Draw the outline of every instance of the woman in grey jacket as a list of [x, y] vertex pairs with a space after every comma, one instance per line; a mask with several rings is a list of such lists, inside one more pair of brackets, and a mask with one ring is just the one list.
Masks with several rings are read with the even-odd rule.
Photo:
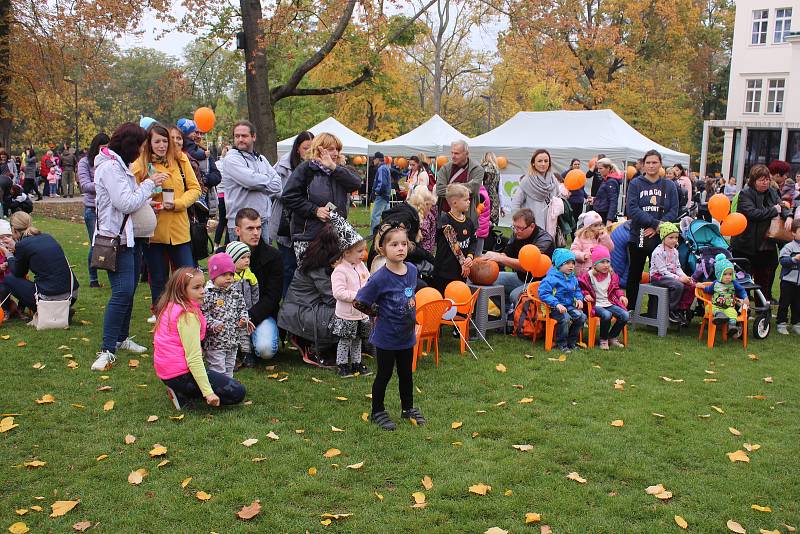
[[107, 145], [110, 139], [107, 134], [101, 132], [94, 137], [91, 143], [87, 156], [78, 161], [77, 172], [81, 193], [83, 193], [84, 213], [84, 221], [86, 226], [90, 244], [88, 256], [88, 267], [90, 278], [90, 287], [100, 287], [97, 270], [91, 267], [92, 246], [95, 230], [97, 218], [96, 201], [96, 193], [94, 181], [94, 163], [95, 159], [99, 153], [100, 147]]
[[23, 190], [26, 194], [30, 194], [31, 191], [35, 192], [37, 196], [37, 200], [42, 200], [42, 196], [37, 187], [36, 182], [38, 174], [38, 160], [34, 151], [31, 147], [27, 152], [26, 156], [26, 160], [24, 173]]
[[109, 369], [115, 360], [116, 349], [124, 349], [140, 353], [148, 350], [132, 341], [128, 334], [141, 256], [136, 249], [133, 225], [130, 215], [149, 202], [155, 188], [163, 183], [167, 176], [163, 172], [144, 179], [137, 187], [136, 179], [128, 167], [139, 155], [142, 145], [146, 138], [146, 131], [136, 124], [128, 122], [121, 125], [115, 130], [107, 147], [103, 148], [95, 160], [95, 177], [97, 220], [97, 235], [112, 237], [120, 236], [120, 244], [117, 254], [117, 267], [115, 272], [109, 271], [108, 275], [111, 288], [111, 296], [105, 310], [102, 347], [91, 369], [100, 371]]

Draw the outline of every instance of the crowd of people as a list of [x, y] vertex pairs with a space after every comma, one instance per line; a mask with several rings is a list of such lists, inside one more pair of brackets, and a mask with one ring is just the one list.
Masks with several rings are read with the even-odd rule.
[[[373, 374], [361, 359], [364, 350], [374, 350], [376, 363], [371, 420], [384, 430], [396, 428], [384, 405], [385, 391], [396, 366], [403, 417], [424, 425], [425, 419], [414, 404], [411, 366], [415, 335], [415, 292], [429, 285], [444, 294], [449, 284], [467, 281], [478, 259], [497, 262], [508, 308], [499, 313], [513, 319], [531, 284], [557, 324], [555, 344], [563, 353], [581, 349], [577, 335], [590, 315], [600, 319], [600, 350], [623, 347], [619, 337], [629, 320], [647, 264], [650, 283], [668, 289], [671, 322], [688, 323], [697, 279], [683, 270], [679, 255], [680, 219], [688, 213], [710, 219], [708, 204], [713, 194], [727, 195], [748, 221], [746, 230], [731, 240], [732, 255], [750, 260], [751, 273], [772, 304], [775, 271], [782, 266], [777, 331], [800, 333], [800, 216], [796, 183], [787, 176], [791, 168], [782, 160], [752, 167], [745, 187], [739, 192], [735, 180], [697, 180], [679, 164], [665, 170], [661, 155], [652, 149], [624, 173], [602, 153], [591, 163], [589, 189], [566, 189], [566, 172], [582, 167], [576, 158], [559, 174], [547, 149], [537, 149], [510, 202], [511, 238], [497, 231], [505, 211], [499, 196], [501, 170], [493, 153], [473, 158], [465, 141], [453, 142], [448, 162], [433, 170], [423, 154], [412, 156], [402, 181], [382, 153], [375, 153], [366, 181], [345, 160], [340, 139], [329, 133], [300, 132], [291, 149], [273, 165], [255, 150], [256, 132], [250, 121], [238, 121], [232, 131], [232, 142], [215, 162], [192, 120], [182, 119], [175, 125], [122, 123], [111, 135], [97, 134], [82, 158], [67, 146], [38, 160], [32, 148], [18, 164], [0, 149], [0, 175], [8, 176], [17, 194], [39, 196], [45, 170], [51, 195], [82, 194], [87, 232], [94, 246], [87, 259], [90, 287], [99, 287], [97, 252], [109, 240], [117, 242], [113, 268], [106, 267], [111, 294], [105, 310], [102, 343], [92, 370], [109, 370], [119, 349], [140, 353], [149, 350], [129, 335], [137, 283], [145, 272], [151, 294], [155, 370], [178, 409], [201, 397], [210, 405], [240, 403], [246, 388], [233, 377], [236, 370], [273, 357], [284, 342], [296, 349], [307, 364], [334, 369], [340, 377]], [[79, 285], [57, 240], [35, 228], [27, 211], [9, 208], [10, 221], [0, 220], [0, 297], [10, 317], [36, 312], [40, 300], [77, 300]], [[736, 310], [750, 303], [723, 256], [706, 291], [711, 296], [717, 320], [737, 335]], [[363, 237], [348, 220], [352, 195], [367, 182], [372, 204], [368, 238]], [[550, 269], [534, 276], [519, 259], [528, 244], [550, 260]], [[764, 238], [776, 218], [791, 235], [787, 242]], [[392, 202], [400, 182], [404, 201]], [[199, 265], [210, 254], [205, 270]]]

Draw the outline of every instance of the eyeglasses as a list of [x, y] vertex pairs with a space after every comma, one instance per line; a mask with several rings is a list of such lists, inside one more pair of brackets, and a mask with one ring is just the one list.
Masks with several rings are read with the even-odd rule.
[[532, 223], [522, 227], [515, 225], [512, 224], [512, 229], [517, 232], [521, 232], [532, 226]]

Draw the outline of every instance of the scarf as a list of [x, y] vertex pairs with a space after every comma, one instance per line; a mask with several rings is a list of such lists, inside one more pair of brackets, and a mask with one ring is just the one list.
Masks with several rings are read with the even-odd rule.
[[164, 156], [158, 156], [157, 154], [153, 154], [152, 157], [152, 162], [167, 167], [168, 165], [168, 161], [166, 155]]
[[532, 197], [536, 201], [549, 203], [552, 198], [558, 195], [558, 183], [554, 176], [552, 170], [548, 170], [544, 176], [541, 176], [536, 172], [523, 178], [523, 182], [527, 182], [525, 189], [526, 193]]

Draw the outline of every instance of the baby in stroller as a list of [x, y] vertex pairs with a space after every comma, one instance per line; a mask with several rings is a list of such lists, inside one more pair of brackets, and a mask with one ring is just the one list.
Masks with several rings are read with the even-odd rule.
[[[734, 265], [723, 252], [715, 256], [714, 271], [716, 279], [703, 288], [703, 292], [712, 296], [711, 301], [714, 323], [718, 325], [728, 322], [728, 332], [735, 338], [741, 337], [742, 332], [737, 323], [737, 319], [740, 309], [749, 307], [749, 300], [745, 288], [734, 279]], [[746, 323], [743, 328], [747, 327]]]

